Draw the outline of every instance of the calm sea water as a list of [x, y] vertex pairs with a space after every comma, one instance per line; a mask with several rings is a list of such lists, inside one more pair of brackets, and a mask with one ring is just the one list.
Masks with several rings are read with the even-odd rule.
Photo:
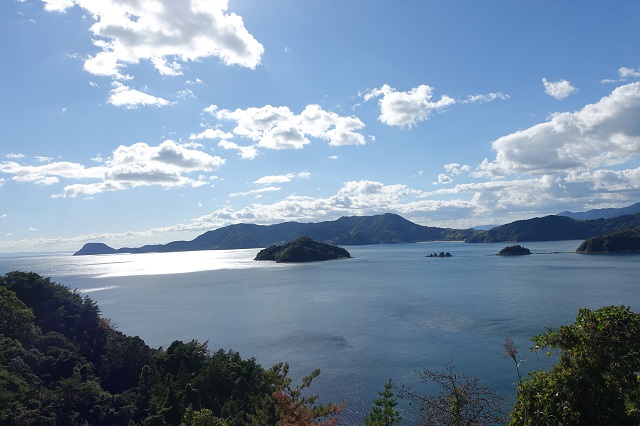
[[[360, 424], [387, 379], [392, 378], [394, 383], [420, 387], [417, 371], [427, 368], [442, 370], [448, 362], [454, 363], [456, 372], [479, 378], [502, 394], [513, 396], [516, 377], [512, 361], [504, 358], [502, 344], [507, 336], [516, 341], [526, 369], [548, 368], [549, 359], [529, 352], [530, 336], [543, 333], [547, 327], [572, 323], [579, 307], [597, 308], [607, 305], [627, 305], [637, 312], [640, 307], [640, 255], [578, 255], [573, 253], [581, 241], [524, 243], [535, 255], [518, 257], [494, 256], [505, 244], [428, 243], [347, 247], [354, 259], [294, 265], [252, 261], [258, 249], [242, 250], [72, 257], [67, 255], [0, 258], [0, 274], [13, 270], [34, 271], [91, 297], [124, 334], [141, 336], [151, 347], [168, 346], [174, 339], [208, 341], [210, 349], [233, 349], [246, 358], [255, 357], [265, 368], [283, 360], [289, 363], [294, 377], [299, 378], [320, 367], [321, 373], [311, 388], [325, 400], [345, 400], [344, 424]], [[426, 254], [443, 251], [453, 253], [452, 258], [424, 258]], [[410, 424], [416, 415], [403, 403], [405, 424]]]

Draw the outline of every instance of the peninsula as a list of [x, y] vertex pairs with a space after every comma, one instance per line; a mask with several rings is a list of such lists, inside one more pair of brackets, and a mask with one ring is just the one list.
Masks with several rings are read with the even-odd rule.
[[586, 239], [578, 248], [576, 252], [580, 254], [611, 253], [640, 253], [640, 229], [620, 231]]

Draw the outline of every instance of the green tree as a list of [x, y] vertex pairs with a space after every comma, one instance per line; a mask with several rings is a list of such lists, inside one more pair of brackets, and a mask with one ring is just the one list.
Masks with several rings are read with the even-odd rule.
[[375, 400], [370, 412], [364, 423], [365, 426], [391, 426], [402, 421], [402, 417], [395, 407], [397, 403], [392, 390], [393, 386], [390, 378], [385, 385], [384, 390], [378, 392], [381, 398]]
[[14, 292], [1, 285], [0, 286], [0, 334], [10, 338], [26, 341], [30, 341], [35, 335], [35, 326], [34, 328], [35, 317], [32, 312], [17, 296]]
[[520, 386], [515, 406], [511, 414], [511, 425], [640, 425], [640, 383], [638, 377], [640, 370], [640, 315], [634, 313], [627, 307], [608, 306], [597, 310], [580, 309], [574, 323], [532, 338], [536, 351], [546, 348], [556, 349], [560, 353], [558, 361], [549, 371], [532, 371]]

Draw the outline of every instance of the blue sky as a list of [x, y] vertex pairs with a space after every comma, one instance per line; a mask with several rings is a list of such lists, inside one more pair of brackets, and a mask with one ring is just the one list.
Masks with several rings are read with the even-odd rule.
[[191, 239], [208, 230], [235, 223], [317, 222], [347, 216], [393, 212], [422, 225], [462, 228], [592, 208], [621, 207], [640, 201], [640, 2], [554, 1], [399, 1], [183, 0], [8, 0], [0, 3], [0, 47], [3, 59], [0, 69], [0, 252], [71, 251], [96, 240], [118, 247]]

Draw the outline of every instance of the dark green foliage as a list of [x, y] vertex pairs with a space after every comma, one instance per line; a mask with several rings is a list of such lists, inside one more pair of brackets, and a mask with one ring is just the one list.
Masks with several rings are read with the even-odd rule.
[[308, 237], [303, 237], [283, 246], [271, 246], [260, 251], [254, 260], [272, 260], [278, 262], [293, 262], [297, 263], [302, 262], [321, 261], [334, 259], [347, 258], [351, 257], [348, 251], [342, 248], [328, 244], [315, 242]]
[[123, 426], [146, 425], [180, 425], [183, 420], [190, 425], [275, 425], [279, 420], [274, 395], [286, 380], [286, 374], [279, 366], [266, 371], [253, 359], [243, 360], [237, 352], [220, 350], [210, 354], [206, 343], [174, 341], [166, 350], [149, 348], [140, 338], [127, 336], [113, 329], [107, 320], [101, 318], [94, 302], [65, 287], [33, 273], [13, 272], [0, 277], [0, 415], [0, 424], [9, 426], [38, 425], [67, 426], [104, 425]]
[[103, 387], [110, 392], [115, 393], [119, 393], [137, 386], [141, 370], [146, 366], [153, 363], [152, 352], [150, 348], [138, 337], [129, 337], [117, 331], [112, 330], [108, 335], [104, 353], [100, 359], [98, 372], [101, 379]]
[[580, 245], [576, 251], [578, 253], [625, 253], [640, 252], [640, 229], [621, 231], [587, 239]]
[[499, 254], [497, 255], [506, 256], [531, 255], [531, 253], [529, 249], [524, 247], [520, 245], [511, 245], [513, 246], [508, 246], [500, 250]]
[[541, 350], [548, 347], [560, 351], [559, 361], [548, 371], [532, 371], [519, 387], [516, 404], [511, 415], [511, 425], [640, 425], [640, 383], [637, 376], [640, 371], [640, 315], [631, 312], [629, 308], [609, 306], [598, 310], [580, 309], [574, 324], [531, 338], [536, 345], [535, 350]]
[[35, 336], [35, 329], [34, 324], [35, 318], [32, 312], [17, 296], [14, 292], [3, 286], [0, 286], [0, 334], [13, 339], [24, 340], [30, 341]]
[[81, 354], [91, 360], [96, 361], [102, 353], [106, 341], [107, 333], [101, 325], [100, 311], [96, 304], [87, 297], [83, 298], [76, 291], [70, 291], [67, 287], [54, 283], [48, 278], [44, 278], [35, 273], [11, 272], [2, 277], [0, 284], [15, 293], [20, 300], [35, 314], [35, 325], [39, 327], [44, 334], [52, 331], [59, 332], [76, 345]]
[[383, 391], [378, 392], [381, 398], [375, 400], [371, 410], [364, 422], [364, 426], [391, 426], [401, 422], [402, 417], [395, 407], [397, 403], [392, 391], [393, 387], [391, 379], [389, 379]]

